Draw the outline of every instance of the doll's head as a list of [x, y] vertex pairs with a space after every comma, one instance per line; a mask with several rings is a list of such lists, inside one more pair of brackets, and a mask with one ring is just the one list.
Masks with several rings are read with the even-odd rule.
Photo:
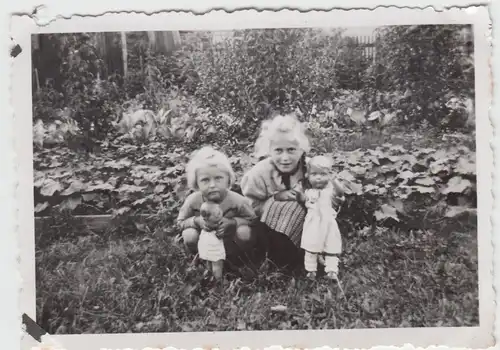
[[333, 163], [331, 159], [325, 156], [315, 156], [308, 161], [307, 168], [307, 178], [312, 188], [318, 189], [322, 189], [327, 186], [331, 179], [331, 174]]
[[189, 162], [186, 168], [188, 186], [193, 189], [199, 190], [206, 199], [210, 201], [218, 202], [222, 201], [235, 181], [235, 175], [228, 158], [221, 152], [207, 146], [197, 151]]
[[222, 210], [218, 204], [213, 202], [203, 202], [200, 208], [200, 214], [201, 216], [209, 227], [216, 228], [218, 224], [219, 224], [223, 217], [223, 213]]
[[297, 167], [301, 158], [310, 150], [310, 144], [305, 132], [305, 129], [300, 121], [293, 115], [278, 115], [271, 120], [263, 122], [261, 132], [255, 146], [256, 155], [259, 157], [265, 157], [269, 156], [280, 172], [287, 173], [293, 172]]

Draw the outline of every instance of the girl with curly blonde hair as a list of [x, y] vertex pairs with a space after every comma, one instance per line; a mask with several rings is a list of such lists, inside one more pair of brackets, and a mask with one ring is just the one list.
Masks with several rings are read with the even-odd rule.
[[261, 221], [255, 229], [265, 241], [268, 256], [277, 264], [283, 266], [293, 266], [303, 262], [303, 255], [300, 249], [300, 245], [302, 230], [306, 213], [304, 202], [304, 183], [306, 172], [306, 155], [310, 148], [310, 143], [303, 125], [294, 115], [279, 115], [270, 120], [263, 123], [261, 133], [255, 144], [255, 150], [256, 156], [262, 159], [244, 175], [241, 185], [243, 195], [250, 199], [253, 209]]

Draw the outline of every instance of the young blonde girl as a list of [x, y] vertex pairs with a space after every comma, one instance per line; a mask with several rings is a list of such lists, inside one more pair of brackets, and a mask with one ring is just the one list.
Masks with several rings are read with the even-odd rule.
[[256, 156], [264, 159], [259, 162], [245, 174], [241, 182], [242, 194], [251, 200], [252, 206], [260, 220], [260, 224], [256, 230], [265, 241], [268, 256], [276, 263], [283, 266], [302, 262], [299, 249], [303, 223], [306, 213], [303, 201], [303, 184], [305, 173], [306, 155], [310, 148], [309, 141], [305, 133], [305, 129], [300, 121], [292, 115], [277, 116], [263, 124], [261, 133], [255, 145]]
[[[224, 241], [224, 246], [227, 250], [227, 243], [232, 240], [244, 250], [251, 240], [251, 231], [250, 227], [256, 218], [254, 211], [246, 198], [230, 190], [235, 180], [235, 175], [227, 156], [211, 147], [204, 147], [195, 153], [186, 168], [188, 186], [195, 191], [188, 196], [180, 209], [177, 221], [182, 230], [183, 241], [189, 251], [196, 252], [198, 248], [207, 249], [202, 255], [206, 259], [215, 260], [217, 279], [222, 276], [222, 263], [226, 255], [226, 250], [222, 251], [220, 247], [208, 254], [209, 250], [217, 246], [212, 239], [207, 240], [203, 239], [199, 247], [200, 234], [202, 230], [209, 232], [215, 232], [216, 237]], [[207, 223], [208, 218], [214, 214], [221, 216], [218, 223]], [[217, 208], [220, 208], [222, 215], [216, 213], [217, 209], [213, 206], [208, 206], [203, 203], [210, 203], [217, 204]]]
[[331, 174], [333, 163], [331, 159], [324, 156], [316, 156], [309, 160], [307, 167], [307, 177], [309, 188], [305, 190], [305, 203], [307, 210], [307, 214], [305, 219], [301, 241], [301, 246], [305, 251], [304, 262], [305, 268], [308, 273], [308, 277], [315, 278], [316, 274], [318, 261], [321, 255], [325, 255], [324, 263], [327, 277], [338, 281], [339, 263], [338, 255], [342, 252], [342, 239], [336, 219], [338, 208], [344, 198], [344, 191], [343, 187], [336, 179], [332, 179], [332, 174]]

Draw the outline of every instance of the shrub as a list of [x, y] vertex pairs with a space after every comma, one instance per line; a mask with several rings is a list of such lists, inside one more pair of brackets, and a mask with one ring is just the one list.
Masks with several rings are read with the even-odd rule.
[[40, 120], [44, 122], [50, 122], [54, 121], [57, 117], [57, 112], [64, 107], [65, 103], [65, 99], [64, 95], [55, 89], [49, 84], [49, 85], [42, 87], [34, 93], [33, 100], [33, 120]]
[[198, 81], [195, 94], [198, 99], [217, 114], [228, 113], [235, 116], [237, 120], [245, 121], [246, 126], [240, 137], [245, 138], [254, 132], [262, 120], [277, 112], [285, 113], [298, 110], [308, 116], [314, 104], [318, 104], [333, 96], [338, 85], [335, 67], [339, 54], [340, 36], [338, 32], [327, 35], [320, 31], [311, 29], [268, 29], [236, 31], [233, 36], [204, 50], [195, 46], [191, 61], [192, 69], [197, 72]]
[[[378, 39], [376, 45], [377, 59], [368, 70], [365, 78], [367, 91], [372, 95], [376, 95], [376, 91], [397, 91], [404, 94], [401, 106], [406, 121], [411, 124], [418, 124], [424, 119], [434, 125], [440, 125], [442, 119], [446, 117], [453, 117], [453, 109], [449, 107], [449, 100], [455, 96], [474, 99], [474, 69], [472, 57], [472, 42], [466, 42], [464, 38], [469, 26], [465, 25], [415, 25], [413, 26], [395, 26], [385, 27], [378, 30]], [[456, 119], [454, 124], [463, 127], [464, 123], [458, 123]]]

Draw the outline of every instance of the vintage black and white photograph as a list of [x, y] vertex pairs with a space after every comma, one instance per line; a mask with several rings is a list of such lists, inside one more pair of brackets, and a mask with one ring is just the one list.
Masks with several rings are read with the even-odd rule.
[[[478, 119], [488, 120], [488, 114], [477, 115], [476, 35], [472, 23], [443, 23], [370, 25], [355, 21], [348, 25], [295, 26], [216, 29], [77, 31], [37, 33], [31, 34], [31, 102], [32, 146], [36, 323], [52, 335], [245, 331], [379, 329], [395, 328], [480, 327], [478, 228], [479, 146]], [[489, 197], [489, 187], [482, 194]]]

